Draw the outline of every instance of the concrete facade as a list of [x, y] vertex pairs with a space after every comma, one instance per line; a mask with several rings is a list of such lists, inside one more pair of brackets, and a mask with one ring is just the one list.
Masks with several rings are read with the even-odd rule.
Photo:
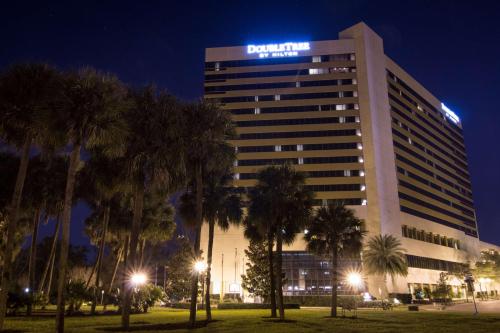
[[[408, 293], [421, 286], [437, 284], [442, 265], [467, 264], [476, 260], [481, 250], [499, 247], [479, 241], [461, 126], [444, 108], [439, 100], [384, 54], [383, 40], [363, 22], [339, 32], [339, 40], [308, 42], [307, 48], [292, 50], [292, 46], [273, 45], [270, 52], [252, 53], [244, 46], [206, 49], [205, 98], [219, 100], [223, 107], [231, 111], [240, 137], [232, 142], [238, 153], [234, 186], [251, 188], [255, 183], [255, 173], [266, 165], [290, 161], [297, 170], [309, 173], [306, 183], [315, 191], [319, 206], [335, 199], [347, 203], [366, 224], [368, 237], [379, 234], [390, 234], [399, 238], [412, 259], [408, 277], [389, 280], [387, 287], [390, 292]], [[216, 229], [213, 253], [212, 293], [245, 293], [241, 288], [241, 274], [245, 273], [245, 250], [248, 245], [241, 228], [233, 227], [226, 232]], [[383, 277], [367, 277], [367, 290], [376, 297], [384, 297]], [[297, 240], [283, 250], [293, 252], [305, 251], [302, 235], [298, 235]], [[203, 226], [201, 246], [206, 252], [208, 230]], [[459, 290], [464, 282], [455, 278], [450, 281]], [[277, 50], [288, 46], [294, 53], [290, 55]], [[490, 290], [500, 290], [499, 286], [491, 285]]]

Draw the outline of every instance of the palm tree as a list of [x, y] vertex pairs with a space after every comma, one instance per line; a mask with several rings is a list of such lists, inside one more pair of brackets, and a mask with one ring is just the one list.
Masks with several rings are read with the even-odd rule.
[[[196, 196], [194, 238], [193, 252], [196, 260], [200, 259], [200, 240], [201, 228], [203, 221], [203, 184], [205, 176], [212, 170], [220, 169], [222, 164], [227, 162], [226, 156], [231, 156], [231, 152], [235, 149], [226, 141], [235, 137], [235, 133], [234, 126], [231, 121], [231, 116], [227, 111], [220, 109], [217, 105], [206, 102], [188, 104], [183, 112], [184, 118], [184, 151], [186, 155], [186, 167], [189, 177], [190, 183], [193, 184], [194, 192]], [[190, 312], [189, 323], [190, 327], [195, 327], [196, 317], [198, 286], [198, 272], [195, 272], [192, 277], [191, 288]]]
[[7, 215], [6, 242], [4, 253], [4, 266], [2, 272], [0, 290], [0, 330], [2, 330], [6, 311], [6, 304], [9, 285], [12, 280], [12, 261], [16, 230], [24, 185], [28, 166], [30, 149], [33, 143], [42, 144], [51, 138], [47, 133], [45, 123], [38, 118], [39, 111], [54, 100], [58, 91], [59, 75], [57, 71], [45, 64], [23, 64], [13, 66], [6, 71], [0, 74], [0, 139], [19, 150], [21, 156], [14, 189], [11, 198]]
[[332, 292], [331, 299], [331, 317], [337, 317], [337, 311], [338, 266], [339, 259], [345, 255], [359, 254], [362, 246], [362, 239], [364, 235], [364, 222], [356, 217], [353, 210], [347, 208], [343, 205], [338, 203], [333, 203], [326, 207], [319, 208], [307, 228], [308, 232], [304, 234], [304, 238], [307, 243], [307, 250], [320, 256], [325, 257], [330, 257], [331, 261], [331, 273], [330, 271]]
[[[228, 230], [231, 224], [236, 225], [240, 223], [243, 214], [240, 196], [236, 193], [234, 188], [230, 187], [229, 183], [232, 178], [231, 174], [225, 173], [221, 175], [214, 171], [207, 175], [204, 183], [203, 210], [204, 219], [208, 222], [209, 228], [207, 256], [206, 281], [206, 287], [205, 299], [207, 320], [212, 321], [210, 304], [211, 300], [210, 295], [212, 256], [214, 239], [215, 224], [223, 231]], [[185, 220], [195, 223], [196, 219], [194, 215], [196, 203], [195, 202], [196, 198], [191, 191], [184, 194], [181, 198], [180, 212]]]
[[385, 234], [383, 235], [377, 235], [371, 238], [368, 242], [362, 256], [364, 266], [368, 274], [383, 276], [384, 282], [384, 290], [387, 295], [387, 283], [386, 278], [388, 274], [393, 282], [396, 276], [407, 276], [408, 272], [408, 268], [406, 260], [406, 251], [402, 246], [400, 240], [394, 236], [389, 234]]
[[[150, 86], [129, 93], [135, 104], [126, 115], [127, 122], [130, 128], [131, 135], [125, 144], [126, 150], [124, 157], [124, 161], [132, 189], [133, 209], [132, 225], [130, 235], [130, 249], [126, 259], [126, 271], [129, 273], [140, 269], [137, 251], [143, 217], [144, 199], [145, 193], [154, 189], [161, 190], [166, 194], [174, 192], [185, 183], [184, 169], [185, 165], [182, 152], [183, 127], [181, 121], [181, 115], [179, 103], [173, 96], [165, 92], [157, 93], [154, 87]], [[128, 329], [129, 323], [132, 289], [130, 284], [124, 281], [123, 287], [122, 328]]]
[[[285, 320], [281, 272], [282, 272], [282, 249], [283, 243], [292, 243], [297, 233], [301, 231], [310, 217], [313, 198], [313, 193], [305, 188], [305, 174], [295, 171], [288, 163], [281, 166], [270, 166], [260, 171], [257, 176], [257, 184], [249, 193], [250, 205], [246, 222], [246, 235], [252, 238], [262, 239], [267, 238], [269, 266], [271, 289], [271, 316], [276, 317], [275, 300], [275, 288], [277, 292], [280, 320]], [[276, 267], [274, 267], [273, 256], [273, 247], [276, 240]]]
[[127, 132], [123, 117], [123, 113], [128, 107], [125, 88], [117, 78], [108, 74], [103, 74], [91, 68], [86, 68], [77, 72], [66, 73], [61, 100], [47, 112], [47, 118], [51, 123], [51, 128], [54, 134], [60, 133], [64, 134], [71, 149], [67, 173], [62, 220], [62, 235], [59, 260], [59, 272], [57, 282], [57, 299], [56, 332], [64, 332], [65, 288], [66, 284], [71, 214], [74, 190], [80, 163], [80, 154], [82, 147], [90, 149], [102, 146], [104, 153], [112, 156], [121, 154], [120, 146]]
[[127, 185], [124, 181], [123, 172], [120, 172], [122, 160], [108, 158], [98, 149], [91, 150], [91, 157], [87, 162], [81, 174], [78, 188], [82, 197], [94, 208], [94, 214], [86, 220], [88, 234], [95, 237], [91, 237], [98, 246], [98, 254], [94, 267], [87, 283], [87, 287], [95, 272], [95, 282], [93, 290], [93, 299], [91, 307], [91, 314], [94, 314], [101, 288], [100, 284], [102, 265], [107, 236], [108, 227], [110, 218], [111, 200], [124, 191]]

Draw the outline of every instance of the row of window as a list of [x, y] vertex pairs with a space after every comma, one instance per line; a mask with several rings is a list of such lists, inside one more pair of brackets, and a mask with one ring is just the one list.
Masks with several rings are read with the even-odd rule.
[[265, 58], [241, 60], [220, 61], [208, 62], [205, 63], [205, 71], [219, 71], [231, 67], [240, 67], [253, 66], [270, 65], [304, 63], [319, 62], [342, 61], [355, 61], [355, 54], [336, 54], [334, 55], [303, 56], [292, 57], [272, 58]]
[[356, 72], [356, 67], [330, 67], [328, 68], [322, 68], [300, 69], [287, 70], [269, 71], [248, 72], [236, 73], [209, 74], [205, 75], [205, 82], [222, 82], [228, 79], [254, 78], [263, 77], [297, 76], [304, 75], [325, 74], [348, 73], [352, 73]]
[[453, 223], [419, 211], [403, 205], [400, 205], [401, 212], [407, 213], [414, 216], [441, 224], [448, 227], [461, 231], [468, 235], [475, 237], [478, 237], [477, 232], [475, 229], [468, 228], [457, 224]]
[[360, 184], [323, 184], [319, 185], [305, 185], [305, 188], [311, 191], [316, 192], [342, 191], [363, 191], [365, 190], [365, 186]]
[[315, 99], [338, 98], [357, 97], [357, 91], [339, 91], [337, 92], [321, 92], [313, 93], [291, 94], [262, 95], [260, 96], [248, 96], [226, 97], [212, 99], [224, 104], [231, 103], [256, 102], [271, 101], [292, 100]]
[[359, 123], [359, 117], [355, 116], [348, 116], [346, 117], [334, 117], [312, 118], [284, 119], [260, 120], [236, 121], [235, 123], [237, 127], [247, 127], [270, 126], [293, 125], [304, 125], [321, 124], [344, 123]]
[[359, 110], [359, 104], [327, 104], [325, 105], [317, 105], [295, 106], [273, 107], [253, 108], [249, 108], [229, 109], [228, 111], [234, 115], [249, 114], [263, 114], [280, 113], [303, 112], [332, 111], [353, 110]]
[[357, 135], [360, 136], [361, 134], [360, 130], [352, 129], [345, 130], [336, 130], [314, 131], [286, 132], [262, 133], [244, 133], [239, 135], [239, 139], [268, 139], [291, 138], [321, 137], [340, 136], [353, 136]]
[[[394, 146], [402, 150], [425, 163], [431, 167], [436, 169], [450, 177], [455, 180], [460, 184], [470, 191], [471, 186], [468, 177], [462, 175], [458, 172], [454, 173], [450, 172], [448, 169], [444, 168], [431, 160], [427, 159], [416, 152], [408, 148], [394, 140]], [[397, 130], [392, 127], [392, 131], [394, 135], [400, 137], [400, 138], [409, 142], [410, 138], [406, 136]], [[432, 174], [432, 171], [428, 170], [427, 174]], [[415, 146], [414, 141], [411, 142]], [[423, 167], [419, 168], [427, 169]]]
[[[326, 171], [308, 171], [303, 173], [309, 178], [314, 178], [335, 177], [360, 177], [364, 176], [364, 171], [360, 170], [330, 170]], [[236, 173], [234, 176], [235, 179], [240, 180], [246, 180], [257, 179], [257, 173]]]
[[335, 163], [362, 163], [363, 159], [358, 156], [337, 156], [335, 157], [313, 157], [305, 158], [301, 157], [297, 158], [286, 158], [264, 159], [257, 159], [239, 160], [235, 161], [235, 166], [248, 166], [271, 165], [282, 164], [286, 163], [299, 164], [312, 164]]
[[[449, 153], [442, 149], [438, 149], [439, 152], [451, 159], [452, 159], [455, 164], [450, 163], [448, 160], [435, 153], [431, 150], [426, 148], [422, 145], [416, 142], [412, 142], [411, 138], [406, 139], [409, 143], [414, 145], [427, 154], [437, 159], [455, 170], [462, 175], [467, 175], [467, 164], [462, 161], [464, 161]], [[407, 131], [408, 133], [413, 134], [419, 138], [423, 137], [393, 116], [393, 123]], [[391, 106], [391, 110], [399, 115], [401, 115], [400, 111], [392, 107]]]
[[447, 210], [432, 204], [427, 201], [421, 200], [414, 197], [405, 193], [399, 192], [398, 194], [400, 199], [406, 200], [418, 205], [429, 209], [434, 211], [456, 219], [462, 221], [463, 223], [472, 227], [476, 227], [475, 221], [464, 217], [462, 215], [456, 214]]
[[412, 267], [417, 268], [443, 271], [454, 273], [458, 273], [463, 272], [467, 265], [462, 263], [442, 260], [425, 257], [416, 256], [407, 254], [406, 256], [408, 267]]
[[[414, 151], [408, 148], [396, 141], [394, 141], [394, 146], [399, 149], [409, 154], [427, 164], [446, 174], [454, 179], [459, 180], [455, 176], [447, 170], [435, 164], [431, 161], [426, 159], [422, 156]], [[434, 173], [427, 169], [423, 168], [429, 172], [425, 172], [425, 173], [439, 180], [444, 179], [446, 184], [456, 189], [463, 195], [469, 198], [472, 198], [472, 193], [470, 192], [470, 188], [467, 189], [463, 187], [451, 182], [440, 176], [434, 175]], [[437, 185], [429, 185], [443, 192], [443, 189]], [[392, 131], [397, 135], [396, 131]]]
[[[396, 124], [415, 136], [432, 147], [437, 151], [448, 157], [453, 160], [456, 164], [460, 166], [465, 170], [467, 170], [465, 152], [458, 150], [451, 146], [449, 144], [438, 138], [424, 127], [400, 110], [395, 106], [391, 105], [391, 111], [396, 114], [403, 118], [426, 134], [424, 135], [420, 134], [419, 132], [411, 129], [405, 124], [402, 123], [398, 120], [395, 121]], [[440, 146], [435, 143], [427, 138], [427, 136], [431, 136], [443, 146], [449, 149], [453, 154], [448, 152]]]
[[424, 230], [419, 230], [416, 228], [403, 225], [402, 228], [402, 234], [404, 237], [426, 242], [444, 246], [457, 249], [460, 249], [460, 244], [459, 240], [458, 240], [437, 234], [433, 234], [432, 232], [427, 232]]
[[278, 145], [256, 146], [249, 146], [235, 147], [235, 151], [238, 153], [253, 153], [260, 152], [301, 151], [326, 150], [333, 150], [356, 149], [362, 149], [361, 143], [323, 143], [321, 144], [309, 144], [287, 145]]
[[327, 206], [332, 204], [351, 205], [367, 205], [367, 200], [362, 198], [350, 198], [348, 199], [314, 199], [313, 201], [313, 205], [316, 206]]
[[337, 79], [333, 80], [307, 81], [282, 82], [270, 83], [243, 84], [237, 85], [209, 86], [205, 86], [205, 93], [221, 93], [229, 91], [248, 90], [269, 89], [292, 88], [324, 86], [350, 85], [357, 84], [356, 79]]
[[[411, 178], [416, 180], [421, 183], [431, 187], [444, 193], [451, 196], [450, 194], [448, 193], [453, 193], [446, 190], [432, 182], [422, 177], [418, 176], [418, 175], [398, 166], [397, 169], [398, 173], [400, 173]], [[474, 215], [473, 211], [460, 205], [454, 203], [450, 201], [443, 199], [444, 200], [450, 203], [449, 204], [449, 205], [462, 211], [463, 213], [472, 217], [474, 217]], [[458, 200], [464, 200], [461, 198], [452, 196], [453, 197]], [[470, 206], [469, 202], [467, 202], [466, 205]]]
[[[388, 70], [388, 75], [393, 81], [397, 83], [414, 96], [428, 108], [433, 111], [435, 115], [437, 115], [440, 119], [445, 120], [445, 122], [441, 122], [434, 116], [430, 113], [426, 113], [429, 117], [438, 123], [446, 124], [450, 126], [450, 128], [443, 126], [448, 130], [450, 134], [463, 141], [463, 133], [461, 128], [452, 122], [451, 122], [438, 110], [430, 103], [421, 96], [407, 84], [402, 80], [389, 71]], [[418, 107], [418, 103], [416, 106]]]

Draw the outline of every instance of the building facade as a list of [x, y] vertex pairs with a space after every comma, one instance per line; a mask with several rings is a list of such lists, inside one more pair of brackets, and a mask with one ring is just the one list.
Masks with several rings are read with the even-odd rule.
[[[256, 181], [256, 171], [268, 165], [289, 162], [298, 170], [307, 173], [306, 185], [315, 193], [317, 207], [339, 200], [351, 208], [365, 221], [369, 237], [378, 234], [391, 234], [399, 238], [408, 252], [409, 276], [388, 282], [387, 289], [391, 292], [410, 293], [435, 285], [442, 271], [460, 271], [464, 265], [475, 260], [481, 250], [496, 247], [479, 241], [461, 121], [458, 116], [408, 74], [385, 54], [382, 39], [362, 22], [339, 33], [339, 40], [206, 48], [205, 69], [205, 99], [214, 99], [232, 113], [238, 136], [232, 143], [237, 153], [234, 185], [243, 188], [252, 187]], [[233, 227], [227, 232], [217, 231], [213, 250], [212, 293], [243, 293], [240, 276], [245, 272], [245, 250], [248, 245], [241, 228]], [[285, 249], [284, 260], [287, 281], [285, 292], [289, 294], [316, 294], [329, 293], [328, 262], [308, 255], [301, 234], [294, 243]], [[383, 278], [367, 277], [365, 286], [376, 297], [384, 297]], [[463, 282], [457, 279], [451, 281], [457, 293], [461, 290]], [[203, 228], [202, 245], [206, 249], [208, 232]]]

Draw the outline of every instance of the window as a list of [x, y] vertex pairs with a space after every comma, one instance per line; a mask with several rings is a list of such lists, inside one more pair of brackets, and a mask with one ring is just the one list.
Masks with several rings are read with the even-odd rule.
[[220, 62], [215, 62], [214, 69], [216, 71], [220, 71]]
[[304, 164], [304, 158], [303, 157], [299, 157], [298, 160], [298, 164], [300, 165]]
[[278, 94], [274, 96], [274, 100], [277, 101], [281, 100], [280, 99], [280, 95]]
[[276, 145], [275, 148], [276, 153], [277, 152], [281, 152], [282, 151], [281, 148], [282, 148], [281, 145]]
[[255, 108], [254, 111], [255, 114], [260, 114], [260, 110], [261, 112], [260, 108]]
[[312, 62], [314, 63], [321, 62], [321, 56], [313, 56], [312, 58]]
[[344, 104], [338, 104], [340, 105], [336, 105], [335, 108], [335, 109], [339, 111], [340, 110], [346, 110], [346, 105]]
[[303, 151], [303, 146], [304, 145], [301, 144], [297, 145], [297, 151]]

